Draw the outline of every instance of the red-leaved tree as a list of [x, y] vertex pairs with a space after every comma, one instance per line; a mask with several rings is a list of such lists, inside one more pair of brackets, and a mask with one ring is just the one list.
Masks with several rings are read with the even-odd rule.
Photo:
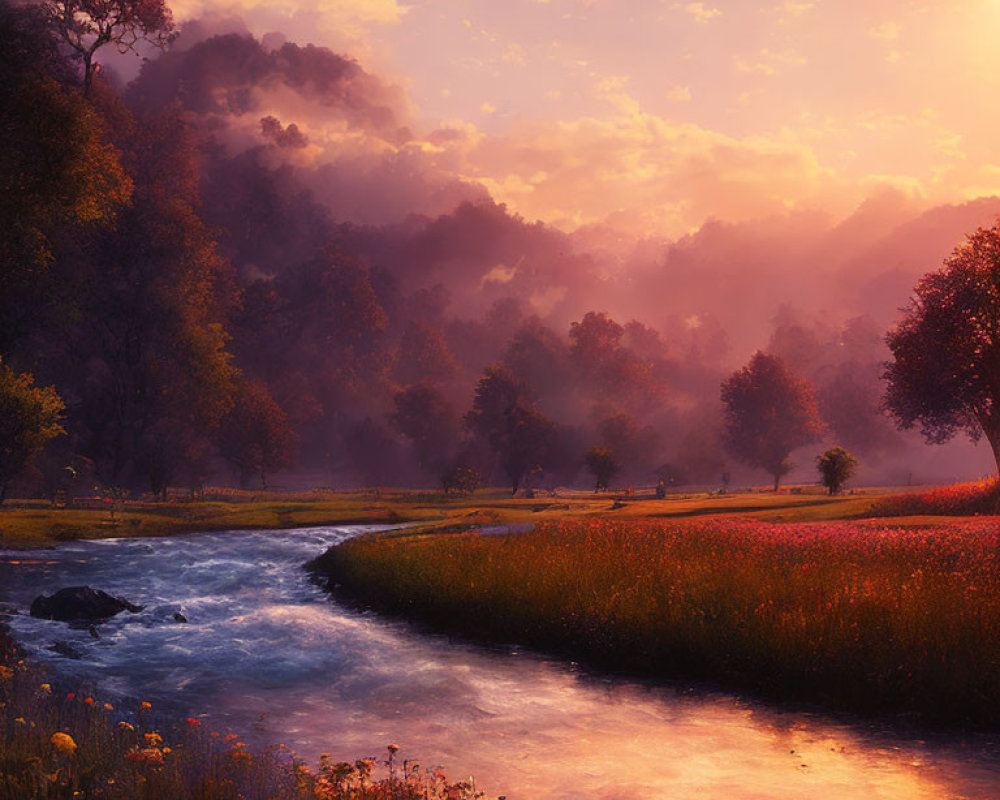
[[975, 442], [984, 433], [1000, 466], [1000, 281], [1000, 224], [977, 230], [946, 259], [942, 268], [923, 277], [915, 288], [914, 295], [902, 321], [885, 337], [893, 356], [884, 373], [887, 384], [884, 407], [903, 429], [919, 426], [928, 443], [943, 443], [962, 430]]

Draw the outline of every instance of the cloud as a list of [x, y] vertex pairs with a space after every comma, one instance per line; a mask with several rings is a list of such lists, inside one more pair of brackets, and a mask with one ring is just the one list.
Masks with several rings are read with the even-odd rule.
[[684, 6], [683, 9], [686, 13], [693, 17], [696, 22], [703, 24], [707, 24], [712, 20], [722, 15], [723, 12], [718, 8], [708, 7], [703, 2], [693, 2]]
[[674, 122], [645, 112], [625, 93], [622, 81], [611, 80], [603, 87], [616, 101], [616, 112], [606, 117], [586, 116], [570, 121], [522, 124], [505, 135], [485, 138], [467, 154], [463, 176], [487, 187], [493, 196], [529, 218], [542, 218], [570, 228], [614, 217], [619, 225], [645, 227], [670, 236], [686, 233], [710, 217], [744, 220], [820, 202], [840, 185], [833, 171], [821, 164], [813, 150], [788, 131], [769, 136], [734, 137], [691, 123]]
[[886, 21], [869, 29], [868, 34], [873, 38], [881, 41], [892, 42], [898, 40], [902, 29], [900, 24], [890, 21]]

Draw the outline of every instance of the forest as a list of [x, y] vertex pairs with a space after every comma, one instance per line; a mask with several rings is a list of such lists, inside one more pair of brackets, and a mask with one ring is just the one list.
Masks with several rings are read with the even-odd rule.
[[[750, 223], [709, 222], [679, 240], [622, 241], [609, 227], [589, 226], [570, 232], [522, 217], [494, 201], [483, 185], [449, 171], [447, 156], [464, 135], [459, 128], [414, 131], [399, 89], [328, 48], [248, 34], [236, 20], [175, 24], [162, 2], [137, 3], [135, 18], [91, 21], [101, 34], [82, 36], [66, 2], [16, 3], [0, 2], [0, 111], [7, 143], [0, 156], [0, 395], [5, 413], [0, 497], [89, 491], [97, 486], [158, 495], [236, 481], [245, 487], [358, 486], [466, 487], [479, 483], [529, 489], [592, 485], [595, 453], [613, 456], [616, 485], [720, 485], [730, 479], [760, 483], [766, 472], [743, 467], [723, 445], [727, 435], [720, 388], [756, 351], [767, 352], [810, 388], [816, 403], [815, 447], [800, 460], [810, 481], [820, 441], [844, 447], [860, 459], [863, 480], [902, 483], [968, 476], [978, 462], [963, 453], [936, 454], [881, 413], [886, 334], [918, 275], [937, 265], [964, 233], [993, 218], [995, 199], [917, 211], [887, 189], [839, 223], [806, 210]], [[103, 48], [142, 52], [141, 68], [129, 81], [102, 63]], [[336, 131], [336, 149], [309, 138], [319, 121]]]

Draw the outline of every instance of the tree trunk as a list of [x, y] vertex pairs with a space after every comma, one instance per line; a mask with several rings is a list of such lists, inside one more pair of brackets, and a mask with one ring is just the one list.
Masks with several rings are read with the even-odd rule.
[[976, 416], [981, 428], [991, 447], [998, 473], [1000, 476], [1000, 420], [992, 414], [976, 412]]
[[774, 479], [773, 490], [776, 495], [779, 491], [779, 485], [781, 474], [779, 473], [774, 473]]

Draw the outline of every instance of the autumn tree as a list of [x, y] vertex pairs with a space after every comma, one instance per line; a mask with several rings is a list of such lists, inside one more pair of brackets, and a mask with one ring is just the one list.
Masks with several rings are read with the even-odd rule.
[[829, 449], [816, 459], [817, 468], [820, 473], [823, 485], [827, 487], [830, 495], [837, 494], [841, 488], [855, 473], [858, 465], [858, 460], [844, 448], [838, 446]]
[[267, 489], [267, 475], [292, 465], [294, 453], [295, 437], [286, 414], [273, 398], [265, 384], [251, 381], [241, 381], [234, 396], [234, 405], [220, 425], [219, 445], [221, 454], [239, 473], [241, 485], [247, 486], [252, 477], [258, 477], [262, 489]]
[[35, 386], [33, 376], [27, 373], [16, 374], [7, 364], [0, 362], [0, 504], [4, 501], [10, 481], [22, 471], [32, 457], [51, 439], [65, 432], [61, 425], [63, 402], [53, 387], [42, 388]]
[[884, 374], [887, 383], [884, 406], [903, 430], [919, 426], [928, 443], [942, 444], [962, 430], [975, 442], [984, 434], [1000, 469], [1000, 224], [977, 230], [946, 259], [941, 269], [924, 276], [918, 283], [903, 319], [885, 337], [892, 355]]
[[608, 489], [611, 481], [615, 475], [621, 471], [621, 465], [612, 450], [602, 447], [593, 447], [585, 455], [585, 463], [588, 469], [595, 477], [595, 492]]
[[84, 445], [96, 463], [100, 477], [107, 482], [137, 487], [141, 479], [157, 494], [195, 457], [205, 453], [205, 445], [231, 407], [237, 373], [226, 346], [229, 337], [226, 327], [236, 297], [230, 265], [218, 253], [214, 239], [197, 214], [197, 167], [189, 134], [182, 121], [173, 115], [150, 121], [136, 121], [128, 143], [134, 187], [132, 204], [118, 214], [115, 225], [97, 236], [76, 267], [79, 281], [79, 320], [67, 320], [64, 360], [76, 383], [79, 399], [72, 412], [87, 431]]
[[750, 466], [763, 468], [774, 477], [774, 491], [778, 491], [780, 479], [793, 468], [787, 457], [793, 450], [817, 440], [823, 430], [813, 390], [807, 382], [793, 375], [781, 358], [757, 351], [746, 366], [734, 373], [721, 386], [721, 396], [724, 407], [726, 445], [733, 455]]
[[35, 6], [13, 7], [4, 1], [0, 7], [0, 119], [3, 123], [4, 145], [0, 152], [0, 247], [0, 354], [11, 354], [16, 343], [41, 323], [43, 312], [54, 304], [60, 282], [53, 272], [55, 239], [80, 240], [113, 222], [116, 212], [129, 200], [132, 184], [121, 163], [119, 150], [109, 141], [109, 127], [98, 111], [80, 97], [79, 92], [67, 85], [73, 79], [58, 51], [58, 44]]
[[88, 95], [97, 67], [93, 59], [98, 50], [112, 43], [120, 53], [138, 53], [138, 43], [143, 41], [156, 48], [165, 48], [174, 38], [174, 26], [171, 12], [164, 0], [45, 0], [41, 4], [52, 27], [80, 60], [84, 68], [84, 90]]

